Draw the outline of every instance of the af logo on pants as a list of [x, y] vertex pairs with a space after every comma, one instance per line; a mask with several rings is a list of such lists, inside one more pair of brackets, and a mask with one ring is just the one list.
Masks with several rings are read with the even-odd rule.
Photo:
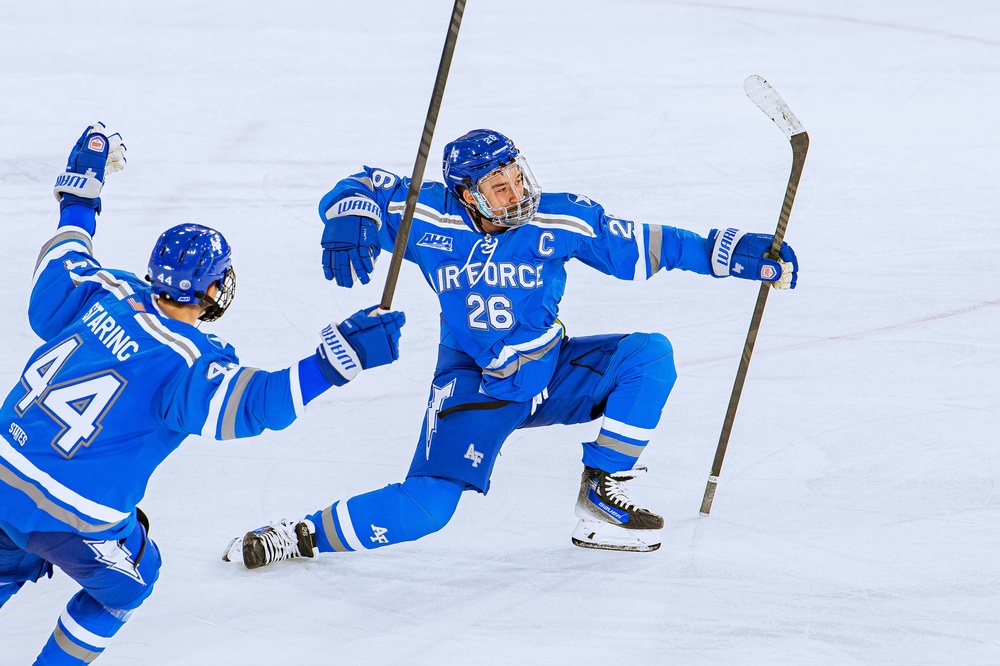
[[483, 459], [483, 452], [477, 452], [474, 447], [474, 444], [470, 444], [464, 458], [472, 461], [472, 465], [474, 468], [479, 466]]

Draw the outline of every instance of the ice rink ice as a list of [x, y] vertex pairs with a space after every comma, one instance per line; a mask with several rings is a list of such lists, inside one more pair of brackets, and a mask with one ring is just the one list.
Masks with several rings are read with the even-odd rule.
[[[560, 314], [571, 335], [658, 330], [673, 342], [680, 377], [643, 461], [650, 469], [632, 494], [666, 518], [663, 547], [649, 554], [610, 553], [571, 546], [581, 443], [595, 436], [596, 424], [517, 431], [503, 449], [488, 497], [467, 494], [448, 528], [416, 543], [250, 571], [219, 559], [228, 539], [276, 518], [293, 518], [403, 478], [418, 437], [436, 352], [439, 309], [415, 266], [404, 264], [393, 306], [407, 312], [400, 361], [327, 393], [287, 430], [228, 444], [192, 437], [154, 474], [143, 504], [165, 561], [155, 591], [96, 663], [115, 665], [455, 664], [1000, 665], [1000, 4], [992, 1], [594, 0], [469, 0], [425, 177], [436, 180], [445, 142], [477, 126], [495, 128], [515, 138], [544, 190], [583, 193], [620, 217], [707, 232], [722, 225], [773, 233], [792, 159], [787, 139], [743, 94], [743, 79], [758, 73], [774, 85], [808, 129], [812, 143], [786, 237], [800, 259], [799, 287], [769, 299], [711, 516], [698, 512], [758, 288], [752, 282], [665, 271], [642, 285], [618, 281], [574, 262]], [[204, 327], [235, 344], [243, 364], [276, 370], [313, 352], [320, 328], [379, 300], [389, 259], [383, 254], [372, 285], [345, 291], [323, 280], [317, 201], [337, 180], [367, 164], [410, 175], [452, 5], [448, 0], [278, 3], [250, 0], [72, 3], [6, 2], [0, 22], [0, 182], [3, 385], [12, 388], [37, 341], [26, 321], [33, 261], [58, 220], [51, 184], [83, 127], [99, 119], [124, 135], [129, 167], [106, 184], [94, 250], [103, 264], [144, 274], [149, 249], [162, 229], [187, 220], [217, 227], [233, 244], [239, 295], [226, 318]], [[27, 585], [0, 611], [0, 664], [30, 664], [77, 586], [59, 571], [53, 579]]]

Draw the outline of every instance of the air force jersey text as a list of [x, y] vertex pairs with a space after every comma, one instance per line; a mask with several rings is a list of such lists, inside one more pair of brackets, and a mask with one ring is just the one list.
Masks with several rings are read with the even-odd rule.
[[[600, 205], [583, 196], [563, 193], [543, 193], [536, 216], [529, 223], [497, 235], [476, 232], [463, 205], [440, 183], [424, 182], [420, 193], [404, 257], [419, 266], [427, 282], [437, 293], [442, 311], [441, 343], [469, 354], [483, 370], [482, 391], [500, 400], [527, 401], [545, 389], [553, 374], [564, 329], [558, 319], [558, 305], [565, 291], [565, 263], [574, 258], [604, 273], [626, 280], [646, 280], [661, 269], [679, 268], [711, 275], [708, 240], [691, 232], [667, 226], [641, 224], [611, 216]], [[335, 203], [357, 194], [373, 198], [382, 211], [381, 246], [391, 252], [405, 206], [410, 179], [366, 166], [364, 171], [339, 182], [320, 202], [320, 215], [325, 217]]]

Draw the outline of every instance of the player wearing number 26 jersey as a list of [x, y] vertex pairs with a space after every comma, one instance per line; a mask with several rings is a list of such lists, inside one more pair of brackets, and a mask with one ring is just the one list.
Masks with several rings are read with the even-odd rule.
[[[795, 286], [797, 263], [791, 248], [783, 244], [778, 258], [765, 257], [774, 237], [731, 229], [713, 230], [707, 238], [676, 227], [644, 224], [616, 217], [585, 195], [542, 192], [521, 152], [502, 133], [484, 129], [467, 133], [444, 147], [443, 183], [425, 182], [421, 186], [403, 256], [417, 266], [441, 304], [441, 333], [437, 364], [416, 448], [405, 482], [336, 502], [281, 529], [257, 530], [244, 536], [243, 561], [252, 568], [280, 559], [323, 552], [368, 550], [419, 538], [443, 527], [450, 519], [464, 490], [487, 493], [495, 460], [505, 439], [517, 428], [601, 421], [593, 440], [583, 443], [583, 474], [575, 511], [580, 519], [571, 541], [578, 546], [645, 552], [659, 547], [663, 519], [630, 499], [624, 485], [645, 469], [635, 465], [653, 434], [676, 377], [671, 344], [660, 332], [621, 333], [570, 338], [558, 316], [567, 278], [566, 265], [572, 259], [622, 280], [647, 280], [662, 270], [680, 269], [718, 277], [736, 276], [787, 288]], [[322, 241], [325, 276], [345, 287], [367, 282], [380, 251], [397, 245], [410, 182], [384, 170], [368, 168], [339, 182], [321, 201], [318, 209], [325, 226]]]
[[288, 426], [314, 398], [332, 386], [345, 384], [363, 368], [390, 363], [397, 355], [401, 312], [371, 317], [368, 310], [323, 330], [317, 352], [281, 371], [267, 372], [242, 365], [231, 345], [198, 329], [199, 322], [216, 320], [228, 309], [236, 290], [229, 244], [218, 231], [196, 224], [178, 225], [163, 233], [153, 248], [146, 278], [100, 266], [92, 248], [104, 176], [125, 166], [125, 147], [99, 123], [87, 129], [72, 150], [66, 172], [58, 177], [55, 190], [61, 218], [55, 236], [43, 246], [36, 264], [29, 307], [29, 322], [44, 343], [31, 355], [0, 410], [0, 607], [28, 581], [37, 580], [56, 565], [80, 585], [38, 658], [41, 664], [87, 664], [95, 659], [134, 610], [148, 597], [159, 574], [160, 553], [148, 534], [148, 523], [137, 507], [152, 472], [190, 434], [226, 441]]

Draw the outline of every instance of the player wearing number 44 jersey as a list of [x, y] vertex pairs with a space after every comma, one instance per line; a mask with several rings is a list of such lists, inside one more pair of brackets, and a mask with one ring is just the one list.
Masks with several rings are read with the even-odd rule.
[[[488, 492], [494, 460], [513, 429], [601, 420], [593, 439], [583, 443], [583, 474], [575, 511], [580, 519], [571, 540], [578, 546], [647, 552], [659, 546], [663, 518], [637, 505], [625, 486], [646, 468], [635, 465], [656, 428], [676, 376], [671, 345], [659, 332], [569, 338], [557, 314], [566, 283], [565, 263], [573, 259], [623, 280], [646, 280], [661, 270], [677, 268], [717, 277], [733, 276], [769, 282], [779, 288], [795, 288], [797, 263], [790, 246], [783, 244], [778, 261], [765, 257], [774, 237], [731, 229], [713, 230], [708, 238], [680, 229], [617, 218], [583, 195], [542, 192], [522, 155], [508, 138], [496, 131], [474, 130], [445, 146], [444, 182], [422, 185], [405, 252], [438, 296], [443, 314], [438, 361], [419, 440], [405, 482], [339, 501], [300, 520], [279, 521], [243, 536], [243, 561], [251, 569], [278, 560], [324, 552], [367, 550], [416, 539], [443, 527], [449, 521], [464, 491]], [[408, 179], [368, 167], [340, 183], [321, 200], [325, 276], [344, 287], [367, 282], [379, 252], [395, 245], [409, 185]]]
[[28, 581], [35, 581], [59, 567], [83, 588], [68, 603], [36, 664], [85, 664], [94, 660], [137, 607], [148, 597], [158, 576], [161, 555], [148, 535], [148, 522], [137, 507], [152, 472], [191, 433], [225, 441], [289, 426], [311, 400], [334, 385], [344, 385], [363, 368], [386, 364], [397, 358], [402, 313], [374, 314], [370, 308], [322, 331], [317, 351], [283, 371], [267, 372], [241, 365], [232, 346], [198, 328], [199, 321], [214, 321], [228, 309], [236, 289], [229, 244], [216, 230], [190, 223], [164, 231], [153, 248], [145, 281], [131, 273], [103, 268], [93, 256], [92, 245], [104, 176], [125, 167], [125, 149], [119, 137], [98, 124], [87, 129], [72, 150], [66, 171], [57, 178], [55, 191], [61, 210], [57, 234], [43, 246], [35, 270], [29, 309], [30, 326], [45, 341], [31, 356], [0, 412], [0, 607]]

